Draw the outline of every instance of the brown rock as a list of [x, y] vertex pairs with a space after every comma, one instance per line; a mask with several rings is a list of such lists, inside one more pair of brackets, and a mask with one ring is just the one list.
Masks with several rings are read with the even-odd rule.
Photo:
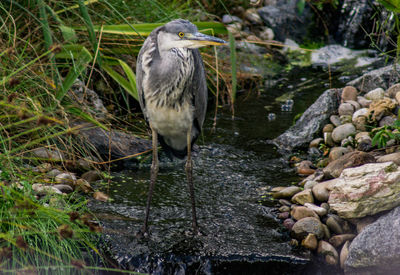
[[329, 243], [331, 243], [334, 247], [338, 247], [347, 241], [350, 241], [355, 238], [356, 235], [354, 234], [342, 234], [340, 235], [336, 235], [332, 237], [329, 239]]
[[88, 193], [93, 191], [92, 187], [90, 185], [86, 180], [82, 179], [78, 179], [75, 184], [75, 190], [85, 192], [83, 193]]
[[358, 101], [357, 100], [357, 93], [358, 93], [356, 88], [352, 86], [346, 86], [345, 88], [344, 86], [341, 97], [341, 101], [344, 102], [348, 100]]
[[301, 244], [306, 248], [311, 250], [315, 250], [316, 249], [318, 245], [318, 241], [316, 236], [313, 234], [311, 233], [307, 235], [307, 237], [303, 240], [302, 240]]
[[349, 249], [350, 243], [351, 242], [347, 241], [346, 242], [342, 248], [340, 254], [340, 266], [343, 270], [344, 268], [344, 264], [347, 258], [349, 253]]
[[100, 201], [107, 202], [109, 200], [109, 196], [104, 193], [100, 191], [96, 191], [95, 193], [94, 191], [93, 198]]
[[377, 158], [376, 162], [378, 163], [387, 162], [391, 161], [395, 163], [399, 166], [400, 166], [400, 152], [396, 152], [394, 153], [382, 156]]
[[343, 147], [334, 147], [330, 150], [329, 157], [329, 161], [331, 162], [350, 152], [350, 149]]
[[328, 264], [334, 265], [338, 264], [339, 260], [339, 256], [336, 250], [332, 245], [325, 241], [321, 240], [320, 242], [319, 240], [318, 248], [317, 250], [318, 254], [324, 255], [326, 260]]
[[81, 178], [82, 178], [89, 182], [90, 183], [94, 182], [98, 180], [102, 179], [102, 176], [100, 171], [95, 170], [91, 170], [89, 171], [84, 173]]
[[289, 186], [291, 187], [287, 187], [277, 192], [272, 194], [273, 198], [277, 199], [282, 198], [290, 198], [297, 193], [301, 192], [302, 189], [300, 187], [294, 186]]
[[392, 85], [386, 92], [386, 94], [391, 98], [395, 98], [396, 95], [399, 91], [400, 93], [400, 83], [399, 83]]
[[330, 180], [328, 181], [320, 182], [320, 183], [314, 186], [313, 185], [312, 191], [313, 195], [317, 200], [321, 202], [325, 202], [328, 201], [330, 192], [329, 189], [337, 182], [334, 180]]
[[311, 189], [307, 189], [298, 193], [293, 196], [291, 201], [294, 203], [295, 203], [303, 205], [306, 203], [313, 203], [314, 201], [314, 199], [312, 194], [312, 190]]
[[324, 133], [328, 132], [332, 132], [335, 127], [333, 124], [326, 124], [323, 128], [322, 132]]
[[300, 220], [306, 217], [314, 217], [318, 219], [319, 219], [319, 216], [312, 210], [306, 207], [302, 206], [295, 206], [290, 213], [292, 217], [296, 220]]
[[338, 216], [334, 215], [330, 215], [326, 221], [326, 224], [330, 230], [336, 234], [343, 234], [343, 229], [341, 225], [341, 220]]
[[321, 239], [324, 235], [324, 230], [322, 224], [319, 220], [319, 219], [312, 217], [307, 217], [298, 221], [294, 224], [292, 228], [292, 232], [293, 236], [300, 240], [304, 239], [309, 233], [311, 233], [315, 235], [318, 239]]
[[344, 155], [338, 159], [332, 162], [326, 167], [323, 170], [324, 174], [326, 178], [335, 178], [339, 177], [344, 168], [355, 167], [360, 166], [367, 163], [374, 163], [375, 161], [375, 157], [369, 153], [357, 151], [353, 151]]

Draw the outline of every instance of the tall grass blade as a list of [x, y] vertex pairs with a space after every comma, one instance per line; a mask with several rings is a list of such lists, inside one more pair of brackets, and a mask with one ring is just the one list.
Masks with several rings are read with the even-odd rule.
[[237, 68], [236, 61], [237, 63], [236, 52], [235, 41], [233, 35], [229, 32], [228, 31], [229, 39], [230, 55], [231, 67], [232, 87], [231, 92], [231, 96], [232, 106], [234, 103], [236, 98], [237, 86]]

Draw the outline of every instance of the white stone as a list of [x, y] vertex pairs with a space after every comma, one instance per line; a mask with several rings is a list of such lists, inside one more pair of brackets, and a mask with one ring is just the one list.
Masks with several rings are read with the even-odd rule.
[[385, 91], [381, 88], [377, 88], [369, 92], [365, 95], [365, 98], [373, 101], [376, 100], [383, 99], [385, 94]]
[[332, 138], [335, 142], [340, 143], [342, 139], [346, 138], [347, 137], [356, 133], [356, 129], [354, 125], [350, 123], [346, 123], [335, 128], [332, 133]]
[[353, 113], [352, 120], [354, 122], [356, 118], [360, 116], [365, 116], [365, 118], [368, 114], [369, 113], [368, 108], [362, 108], [358, 110]]

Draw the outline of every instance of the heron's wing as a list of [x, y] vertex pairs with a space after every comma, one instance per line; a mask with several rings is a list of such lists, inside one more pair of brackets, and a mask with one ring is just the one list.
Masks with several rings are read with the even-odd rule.
[[193, 53], [194, 59], [194, 64], [193, 85], [193, 90], [194, 102], [195, 112], [194, 116], [195, 122], [194, 126], [198, 128], [199, 133], [200, 133], [205, 118], [207, 106], [207, 97], [208, 99], [207, 91], [207, 87], [204, 66], [200, 52], [196, 48]]

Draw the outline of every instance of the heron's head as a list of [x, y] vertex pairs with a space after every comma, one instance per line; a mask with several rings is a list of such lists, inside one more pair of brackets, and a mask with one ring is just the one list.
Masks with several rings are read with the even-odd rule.
[[174, 20], [166, 24], [159, 30], [158, 35], [158, 43], [161, 50], [169, 50], [173, 48], [197, 48], [209, 45], [223, 45], [227, 43], [224, 40], [211, 36], [206, 35], [199, 32], [196, 26], [190, 22], [182, 19], [177, 19], [179, 20]]

